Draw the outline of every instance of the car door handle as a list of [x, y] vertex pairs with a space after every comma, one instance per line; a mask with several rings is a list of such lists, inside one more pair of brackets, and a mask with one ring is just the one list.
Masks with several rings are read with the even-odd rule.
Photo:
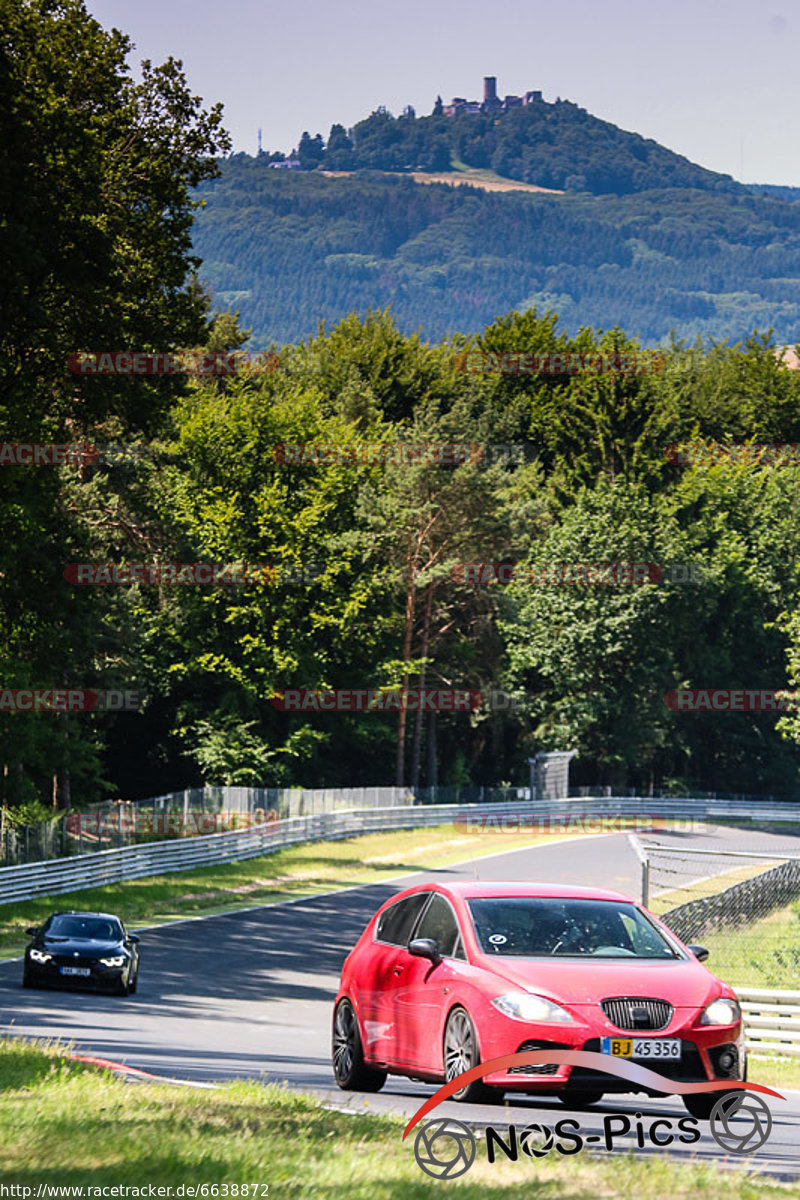
[[394, 975], [399, 975], [403, 973], [404, 967], [401, 965], [394, 967], [393, 972]]

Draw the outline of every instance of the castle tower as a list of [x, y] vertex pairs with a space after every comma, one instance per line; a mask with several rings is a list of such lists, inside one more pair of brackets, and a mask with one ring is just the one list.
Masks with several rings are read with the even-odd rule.
[[484, 92], [483, 103], [489, 105], [493, 105], [497, 103], [496, 83], [497, 83], [496, 77], [484, 77]]

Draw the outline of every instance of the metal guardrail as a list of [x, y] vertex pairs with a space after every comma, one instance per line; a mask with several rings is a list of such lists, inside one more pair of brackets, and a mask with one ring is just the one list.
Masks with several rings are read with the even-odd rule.
[[[603, 797], [550, 801], [516, 801], [463, 805], [430, 805], [342, 811], [290, 818], [243, 830], [148, 843], [55, 860], [0, 868], [0, 904], [46, 895], [52, 895], [189, 869], [198, 865], [229, 862], [262, 856], [290, 845], [317, 840], [334, 840], [366, 833], [416, 828], [452, 822], [468, 831], [529, 828], [542, 821], [549, 831], [613, 832], [613, 819], [623, 817], [638, 819], [641, 833], [659, 819], [722, 820], [734, 817], [738, 820], [763, 820], [766, 814], [754, 814], [754, 805], [689, 799], [672, 800], [624, 797]], [[770, 807], [770, 819], [800, 823], [800, 802]]]
[[775, 1053], [800, 1057], [800, 991], [739, 987], [735, 989], [741, 1004], [744, 1020], [746, 1047], [750, 1053]]

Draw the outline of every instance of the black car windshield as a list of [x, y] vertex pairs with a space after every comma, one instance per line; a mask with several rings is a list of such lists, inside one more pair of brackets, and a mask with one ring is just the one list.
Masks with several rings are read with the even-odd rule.
[[84, 917], [71, 914], [54, 915], [45, 930], [46, 936], [67, 938], [106, 941], [117, 941], [122, 939], [122, 929], [118, 922], [112, 918], [90, 917]]
[[633, 903], [586, 899], [531, 897], [490, 897], [469, 899], [468, 904], [479, 943], [485, 954], [528, 957], [592, 957], [666, 959], [680, 957], [653, 923]]

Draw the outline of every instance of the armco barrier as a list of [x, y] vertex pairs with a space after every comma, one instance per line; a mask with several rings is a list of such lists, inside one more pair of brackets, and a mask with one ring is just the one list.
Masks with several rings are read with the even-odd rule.
[[778, 989], [762, 989], [737, 986], [736, 992], [741, 1004], [744, 1020], [747, 1051], [756, 1054], [782, 1054], [800, 1057], [800, 992]]
[[513, 827], [547, 819], [555, 830], [562, 821], [566, 831], [603, 832], [601, 818], [629, 817], [641, 819], [644, 829], [657, 819], [697, 820], [782, 821], [800, 825], [800, 803], [772, 803], [759, 810], [753, 804], [686, 799], [667, 800], [630, 797], [605, 797], [547, 801], [517, 801], [463, 805], [431, 805], [343, 811], [285, 819], [246, 830], [175, 839], [0, 869], [0, 904], [189, 869], [198, 865], [229, 862], [266, 855], [288, 845], [317, 840], [334, 840], [365, 833], [433, 826], [453, 821], [468, 829]]

